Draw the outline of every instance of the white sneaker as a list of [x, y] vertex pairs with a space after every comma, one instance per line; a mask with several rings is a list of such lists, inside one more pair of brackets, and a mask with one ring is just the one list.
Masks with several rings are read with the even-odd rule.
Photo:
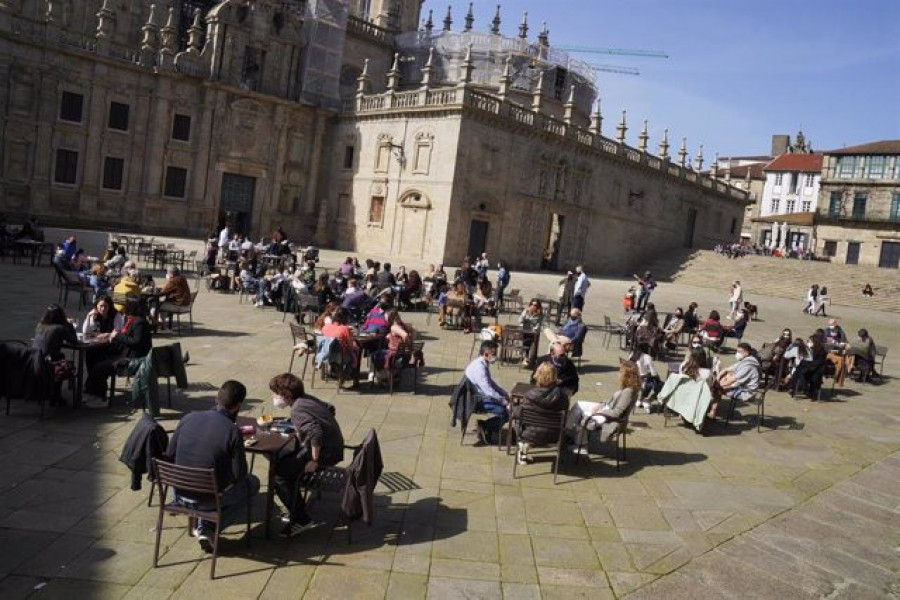
[[587, 456], [589, 454], [588, 450], [589, 449], [585, 446], [578, 447], [580, 446], [572, 444], [567, 447], [570, 453], [583, 456]]

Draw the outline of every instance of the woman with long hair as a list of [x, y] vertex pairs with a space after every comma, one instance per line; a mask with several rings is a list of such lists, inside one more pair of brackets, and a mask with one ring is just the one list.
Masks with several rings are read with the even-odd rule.
[[[525, 395], [523, 403], [515, 408], [516, 414], [520, 414], [523, 409], [527, 409], [548, 417], [555, 417], [559, 419], [562, 412], [567, 410], [569, 406], [569, 397], [564, 388], [560, 387], [557, 377], [557, 372], [552, 362], [543, 362], [534, 372], [534, 382], [538, 387], [530, 389]], [[517, 432], [518, 444], [517, 460], [520, 465], [532, 462], [527, 453], [532, 445], [541, 445], [554, 443], [557, 441], [547, 428], [532, 426], [521, 426]]]
[[115, 330], [120, 330], [124, 324], [124, 316], [116, 310], [110, 297], [104, 294], [98, 297], [93, 308], [87, 315], [84, 322], [82, 331], [85, 335], [94, 334], [108, 334]]
[[602, 442], [609, 440], [617, 430], [619, 422], [627, 419], [628, 414], [639, 397], [641, 388], [640, 374], [637, 365], [631, 361], [620, 361], [620, 366], [618, 374], [618, 388], [607, 402], [601, 403], [579, 401], [573, 405], [567, 418], [567, 427], [572, 434], [575, 443], [569, 449], [578, 454], [587, 454], [587, 450], [584, 446], [586, 441], [585, 430], [601, 430], [600, 438]]
[[145, 357], [152, 348], [152, 336], [151, 327], [142, 304], [138, 301], [129, 300], [126, 305], [124, 322], [121, 329], [113, 330], [109, 335], [109, 344], [87, 353], [86, 357], [88, 376], [85, 382], [85, 392], [90, 395], [102, 398], [106, 395], [109, 377], [116, 372], [117, 365], [122, 361]]
[[319, 307], [325, 307], [336, 300], [336, 297], [330, 283], [329, 275], [327, 271], [323, 271], [318, 277], [312, 287], [313, 293], [317, 295], [318, 302]]
[[62, 348], [65, 343], [74, 344], [78, 341], [75, 329], [72, 322], [68, 318], [63, 308], [57, 304], [51, 304], [45, 311], [36, 328], [32, 347], [43, 351], [52, 361], [59, 361], [64, 359]]
[[713, 399], [710, 384], [711, 372], [703, 366], [696, 356], [690, 355], [678, 373], [671, 373], [657, 396], [663, 407], [663, 411], [670, 410], [680, 415], [686, 424], [692, 425], [698, 433], [702, 433], [704, 423], [710, 405]]

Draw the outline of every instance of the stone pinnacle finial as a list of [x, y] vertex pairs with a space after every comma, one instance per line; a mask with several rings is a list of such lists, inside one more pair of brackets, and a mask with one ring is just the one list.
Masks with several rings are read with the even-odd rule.
[[399, 70], [399, 59], [400, 57], [399, 52], [395, 52], [391, 68], [388, 73], [387, 88], [392, 91], [396, 90], [399, 84], [400, 73]]
[[429, 10], [427, 19], [424, 26], [425, 32], [430, 35], [432, 33], [434, 25], [433, 20], [433, 11]]
[[703, 144], [699, 144], [698, 151], [694, 161], [695, 170], [699, 172], [702, 168], [704, 162], [703, 151]]
[[447, 9], [446, 14], [443, 20], [443, 31], [451, 31], [453, 21], [452, 18], [452, 5], [448, 5]]
[[141, 27], [142, 37], [140, 52], [140, 64], [143, 66], [154, 66], [156, 62], [158, 49], [157, 45], [158, 41], [158, 26], [156, 20], [156, 4], [151, 4], [147, 22]]
[[573, 121], [575, 104], [576, 86], [574, 83], [570, 86], [568, 97], [564, 105], [564, 122], [571, 125]]
[[638, 147], [640, 151], [646, 153], [648, 145], [649, 138], [648, 129], [648, 121], [644, 119], [641, 131], [638, 137], [639, 144]]
[[473, 6], [473, 2], [469, 3], [468, 11], [465, 17], [465, 22], [464, 31], [467, 32], [471, 31], [473, 26], [474, 20]]
[[113, 11], [108, 6], [109, 0], [104, 0], [101, 7], [96, 15], [98, 21], [95, 36], [98, 42], [104, 42], [112, 37], [112, 27], [115, 23]]
[[678, 154], [680, 166], [683, 168], [686, 167], [687, 155], [686, 137], [683, 137], [681, 143], [680, 148]]
[[428, 57], [426, 64], [422, 69], [422, 87], [429, 88], [431, 84], [431, 79], [433, 68], [434, 46], [432, 45], [429, 49]]
[[715, 179], [719, 178], [718, 177], [719, 163], [719, 155], [717, 151], [714, 155], [714, 160], [711, 166], [710, 173], [711, 177]]
[[730, 159], [726, 158], [725, 163], [724, 169], [725, 173], [724, 174], [724, 178], [726, 182], [731, 182], [731, 163]]
[[549, 46], [549, 30], [546, 22], [543, 22], [541, 30], [538, 36], [538, 44], [545, 47]]
[[501, 16], [501, 5], [497, 4], [495, 15], [492, 21], [491, 28], [491, 33], [496, 34], [500, 34]]
[[668, 130], [667, 127], [664, 131], [663, 137], [659, 144], [658, 151], [658, 155], [661, 159], [665, 160], [669, 160], [669, 148], [670, 146], [668, 140]]
[[622, 111], [619, 123], [616, 128], [617, 140], [620, 144], [625, 144], [625, 136], [627, 131], [626, 118], [626, 110], [622, 110]]
[[594, 113], [591, 116], [590, 132], [596, 135], [602, 135], [602, 121], [603, 119], [601, 111], [601, 98], [598, 96]]
[[360, 75], [357, 79], [357, 97], [360, 97], [369, 92], [370, 75], [369, 77], [369, 59], [365, 58], [362, 71]]
[[528, 24], [528, 13], [526, 10], [523, 14], [523, 18], [521, 23], [519, 27], [519, 38], [527, 41], [528, 29], [529, 29]]
[[200, 9], [197, 9], [194, 14], [194, 20], [192, 25], [188, 31], [188, 46], [191, 51], [200, 52], [201, 48], [201, 37], [203, 31], [201, 21], [201, 13]]
[[532, 109], [536, 112], [540, 112], [542, 105], [543, 92], [544, 82], [544, 71], [541, 69], [535, 89], [533, 91], [532, 105]]
[[177, 31], [175, 24], [175, 10], [174, 6], [170, 6], [168, 10], [168, 15], [166, 24], [160, 31], [161, 46], [160, 53], [159, 66], [163, 68], [169, 69], [173, 67], [174, 63], [176, 45]]
[[473, 45], [471, 42], [467, 45], [466, 54], [463, 63], [463, 83], [466, 84], [471, 83], [472, 79], [472, 73], [475, 69], [474, 62], [472, 58], [472, 49]]
[[506, 100], [509, 92], [512, 79], [512, 55], [508, 54], [505, 60], [504, 69], [500, 78], [499, 95], [501, 101]]
[[748, 166], [745, 175], [745, 181], [746, 189], [749, 191], [751, 180], [750, 166]]

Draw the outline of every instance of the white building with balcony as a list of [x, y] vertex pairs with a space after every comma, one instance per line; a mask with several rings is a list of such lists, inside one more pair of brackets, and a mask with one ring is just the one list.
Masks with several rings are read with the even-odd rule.
[[759, 220], [767, 224], [788, 223], [787, 236], [782, 240], [782, 230], [773, 226], [764, 226], [759, 229], [759, 244], [768, 247], [779, 247], [789, 250], [809, 247], [812, 221], [811, 216], [815, 212], [820, 183], [823, 156], [819, 153], [785, 153], [775, 159], [763, 168], [765, 179], [759, 206]]

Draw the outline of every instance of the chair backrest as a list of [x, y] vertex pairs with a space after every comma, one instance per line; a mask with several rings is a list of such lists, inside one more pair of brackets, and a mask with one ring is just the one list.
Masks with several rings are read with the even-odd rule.
[[290, 329], [294, 345], [296, 345], [299, 340], [306, 340], [306, 332], [304, 327], [293, 322], [289, 322]]
[[180, 492], [191, 492], [197, 495], [210, 495], [217, 496], [219, 491], [214, 468], [197, 468], [178, 465], [154, 458], [153, 462], [159, 483], [165, 486], [172, 486]]
[[192, 307], [197, 297], [198, 293], [198, 291], [194, 291], [191, 294], [189, 307], [190, 305]]
[[880, 346], [876, 345], [876, 349], [875, 353], [876, 357], [884, 358], [885, 357], [888, 350], [889, 349], [885, 346]]
[[611, 319], [608, 315], [604, 315], [604, 326], [609, 327], [613, 324], [612, 323]]
[[544, 429], [548, 431], [548, 437], [552, 433], [554, 441], [558, 441], [560, 436], [565, 428], [566, 411], [550, 411], [538, 408], [528, 404], [524, 404], [519, 415], [519, 421], [523, 429], [531, 427]]

